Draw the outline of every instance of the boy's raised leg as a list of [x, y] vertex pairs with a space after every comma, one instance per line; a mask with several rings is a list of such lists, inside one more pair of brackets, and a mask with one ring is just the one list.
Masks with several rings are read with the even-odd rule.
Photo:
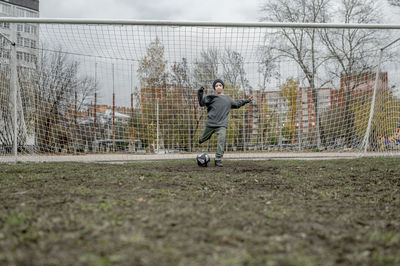
[[201, 144], [210, 139], [212, 135], [215, 131], [215, 129], [213, 128], [205, 127], [205, 129], [204, 129], [202, 134], [199, 139], [199, 144]]

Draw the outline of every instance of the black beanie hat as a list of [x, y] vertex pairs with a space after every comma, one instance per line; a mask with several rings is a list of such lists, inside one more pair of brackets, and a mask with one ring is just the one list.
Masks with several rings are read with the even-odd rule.
[[213, 83], [213, 88], [215, 91], [215, 87], [217, 83], [221, 83], [224, 89], [224, 84], [222, 80], [220, 79], [216, 79]]

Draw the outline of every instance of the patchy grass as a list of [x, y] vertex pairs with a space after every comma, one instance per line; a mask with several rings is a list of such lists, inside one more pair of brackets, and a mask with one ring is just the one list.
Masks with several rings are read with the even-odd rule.
[[0, 165], [0, 265], [400, 265], [400, 165], [397, 158], [316, 161], [225, 161], [223, 168], [199, 168], [191, 160], [121, 164], [47, 163], [35, 164]]

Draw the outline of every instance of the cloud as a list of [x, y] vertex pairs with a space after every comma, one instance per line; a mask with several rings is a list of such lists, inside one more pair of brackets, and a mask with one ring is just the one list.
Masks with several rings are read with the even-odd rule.
[[179, 7], [179, 5], [175, 5], [166, 1], [157, 1], [151, 0], [134, 2], [126, 0], [120, 0], [121, 4], [127, 9], [125, 10], [130, 10], [132, 15], [128, 18], [135, 19], [140, 19], [163, 20], [172, 20], [176, 17], [180, 16], [182, 12], [182, 8]]

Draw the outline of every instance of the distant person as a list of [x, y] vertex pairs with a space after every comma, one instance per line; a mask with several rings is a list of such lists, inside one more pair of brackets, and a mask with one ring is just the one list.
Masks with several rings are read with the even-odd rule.
[[228, 126], [229, 115], [230, 109], [237, 109], [246, 104], [251, 102], [254, 96], [251, 96], [247, 99], [234, 101], [229, 96], [224, 94], [224, 82], [220, 79], [216, 79], [213, 83], [213, 88], [216, 94], [212, 94], [204, 96], [204, 89], [202, 86], [198, 91], [198, 95], [199, 105], [202, 107], [207, 106], [207, 120], [205, 124], [205, 128], [199, 140], [199, 145], [210, 139], [213, 134], [217, 133], [217, 149], [215, 157], [215, 166], [222, 167], [222, 160], [224, 153], [226, 138], [226, 130]]

